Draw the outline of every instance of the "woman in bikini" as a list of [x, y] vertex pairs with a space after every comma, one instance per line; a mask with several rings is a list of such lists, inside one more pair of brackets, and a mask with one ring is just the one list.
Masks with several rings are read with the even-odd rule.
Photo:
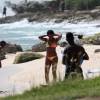
[[57, 76], [56, 73], [57, 65], [58, 61], [58, 57], [56, 51], [57, 44], [60, 39], [61, 39], [62, 35], [55, 34], [53, 31], [54, 30], [48, 30], [47, 33], [47, 35], [43, 35], [39, 37], [39, 39], [46, 42], [47, 44], [46, 43], [47, 47], [47, 51], [45, 63], [45, 77], [46, 83], [49, 83], [49, 71], [52, 64], [52, 72], [54, 81], [56, 81]]

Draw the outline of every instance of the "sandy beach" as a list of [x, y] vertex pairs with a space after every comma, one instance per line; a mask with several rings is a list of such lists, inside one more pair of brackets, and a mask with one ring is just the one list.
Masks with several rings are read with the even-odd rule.
[[[22, 93], [26, 90], [27, 90], [31, 89], [34, 85], [34, 87], [39, 86], [45, 84], [44, 71], [45, 56], [43, 58], [32, 61], [27, 62], [25, 63], [17, 64], [13, 64], [14, 59], [15, 57], [18, 53], [14, 54], [10, 54], [6, 55], [6, 60], [5, 58], [2, 62], [3, 67], [0, 70], [0, 89], [1, 93], [0, 96], [11, 95], [13, 95], [17, 93]], [[86, 50], [89, 55], [90, 58], [89, 61], [84, 61], [82, 65], [82, 67], [84, 74], [84, 79], [92, 78], [100, 74], [100, 53], [94, 53], [95, 49], [100, 49], [100, 46], [98, 45], [84, 45], [85, 50]], [[64, 79], [65, 70], [65, 66], [61, 64], [62, 60], [62, 53], [63, 49], [61, 47], [57, 47], [57, 51], [59, 59], [57, 70], [57, 77], [58, 81], [61, 80], [63, 81]], [[50, 80], [52, 83], [52, 72], [50, 69]], [[45, 53], [45, 52], [40, 53], [44, 55], [45, 55]]]

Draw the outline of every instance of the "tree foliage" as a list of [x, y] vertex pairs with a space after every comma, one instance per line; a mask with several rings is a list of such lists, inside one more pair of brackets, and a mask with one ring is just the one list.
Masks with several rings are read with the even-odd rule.
[[[12, 9], [13, 10], [18, 13], [31, 12], [37, 12], [38, 11], [43, 12], [41, 11], [45, 12], [43, 11], [48, 12], [54, 12], [59, 11], [59, 7], [61, 6], [59, 6], [62, 0], [54, 0], [50, 1], [46, 1], [41, 3], [34, 1], [30, 1], [26, 3], [25, 2], [17, 4], [14, 4], [10, 2], [6, 2], [7, 6], [10, 6]], [[65, 9], [70, 10], [89, 10], [93, 9], [97, 6], [100, 6], [100, 0], [64, 0], [65, 4]]]
[[65, 0], [66, 5], [66, 9], [70, 9], [68, 10], [72, 9], [73, 11], [73, 9], [82, 10], [88, 10], [93, 9], [97, 6], [100, 6], [100, 0]]

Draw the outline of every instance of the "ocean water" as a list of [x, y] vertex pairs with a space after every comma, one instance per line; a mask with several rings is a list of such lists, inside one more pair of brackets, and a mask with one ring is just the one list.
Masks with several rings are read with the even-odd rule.
[[28, 49], [32, 49], [30, 48], [35, 44], [39, 43], [41, 41], [38, 38], [38, 36], [45, 34], [46, 34], [47, 30], [51, 29], [54, 30], [55, 33], [61, 33], [63, 36], [62, 40], [66, 39], [65, 38], [66, 31], [67, 32], [75, 32], [77, 34], [82, 34], [86, 36], [88, 35], [92, 35], [96, 33], [100, 32], [100, 28], [95, 26], [97, 26], [100, 25], [99, 23], [100, 23], [99, 21], [92, 22], [86, 23], [87, 22], [82, 22], [75, 24], [69, 23], [66, 21], [58, 24], [53, 22], [55, 21], [53, 20], [49, 22], [44, 22], [38, 23], [36, 22], [30, 23], [26, 20], [28, 19], [25, 19], [19, 22], [16, 22], [8, 24], [0, 24], [0, 41], [3, 40], [4, 40], [10, 43], [16, 44], [20, 44], [23, 48], [24, 50]]
[[[91, 35], [96, 33], [100, 32], [100, 27], [96, 27], [96, 26], [100, 26], [100, 21], [86, 22], [88, 23], [84, 22], [81, 22], [77, 24], [67, 23], [69, 22], [65, 21], [61, 23], [58, 24], [53, 22], [55, 21], [53, 20], [49, 22], [44, 22], [38, 23], [36, 22], [30, 23], [25, 19], [19, 22], [16, 22], [8, 24], [0, 24], [0, 41], [3, 40], [4, 40], [11, 43], [16, 44], [20, 44], [23, 48], [24, 50], [28, 49], [32, 49], [30, 48], [35, 44], [40, 42], [40, 39], [39, 41], [38, 36], [45, 34], [46, 34], [47, 30], [51, 29], [55, 31], [55, 33], [61, 33], [63, 36], [62, 40], [66, 39], [65, 38], [66, 31], [67, 32], [75, 32], [77, 34]], [[4, 7], [5, 3], [6, 0], [1, 0], [0, 3], [0, 17], [2, 17], [2, 8]], [[14, 15], [16, 13], [14, 12], [9, 8], [7, 8], [7, 15], [10, 16]], [[13, 3], [18, 3], [24, 0], [7, 0], [10, 1]], [[34, 0], [37, 1], [44, 1], [42, 0]], [[31, 1], [33, 0], [28, 0]]]

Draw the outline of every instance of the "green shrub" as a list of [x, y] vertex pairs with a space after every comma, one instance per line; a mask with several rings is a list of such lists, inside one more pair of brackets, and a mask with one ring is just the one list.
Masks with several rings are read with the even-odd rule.
[[84, 10], [94, 9], [96, 6], [100, 6], [100, 0], [65, 0], [66, 6], [67, 9], [71, 9]]
[[22, 63], [30, 61], [41, 58], [44, 56], [42, 55], [37, 53], [33, 53], [29, 52], [27, 53], [23, 53], [19, 54], [15, 57], [14, 64]]

